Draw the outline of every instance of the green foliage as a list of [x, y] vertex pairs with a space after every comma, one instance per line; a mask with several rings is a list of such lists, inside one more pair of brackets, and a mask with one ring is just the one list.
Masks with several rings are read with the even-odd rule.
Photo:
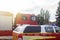
[[59, 4], [57, 11], [57, 15], [55, 15], [59, 17], [56, 18], [56, 25], [60, 27], [60, 1]]
[[49, 11], [47, 9], [46, 12], [42, 9], [41, 8], [40, 14], [38, 14], [37, 18], [38, 16], [38, 24], [43, 25], [44, 24], [48, 24], [49, 23], [49, 19], [50, 15], [49, 17]]

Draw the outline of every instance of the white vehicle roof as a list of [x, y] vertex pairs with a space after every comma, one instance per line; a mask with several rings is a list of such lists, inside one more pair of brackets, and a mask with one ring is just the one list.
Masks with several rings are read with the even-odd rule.
[[27, 26], [40, 26], [41, 28], [41, 33], [45, 33], [45, 28], [43, 27], [52, 27], [54, 31], [54, 27], [58, 27], [57, 26], [45, 25], [21, 25], [23, 26], [19, 26], [12, 32], [19, 33], [23, 33], [23, 32]]

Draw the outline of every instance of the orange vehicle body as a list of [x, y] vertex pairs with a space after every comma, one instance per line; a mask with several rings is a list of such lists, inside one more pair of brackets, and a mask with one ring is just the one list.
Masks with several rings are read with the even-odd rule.
[[[13, 14], [12, 14], [9, 12], [0, 11], [0, 37], [5, 36], [12, 36], [12, 30], [13, 18]], [[6, 28], [6, 26], [7, 26], [7, 27]]]
[[[31, 18], [31, 16], [36, 16], [32, 14], [24, 14], [20, 13], [22, 14], [17, 14], [16, 17], [16, 24], [26, 24], [35, 25], [39, 24], [37, 23], [37, 19], [36, 21], [32, 21]], [[22, 20], [22, 18], [24, 15], [27, 19], [26, 20]]]
[[[60, 40], [60, 33], [29, 33], [19, 34], [13, 33], [13, 40], [18, 40], [19, 38], [23, 38], [23, 36], [30, 37], [28, 36], [34, 37], [30, 39], [32, 40], [34, 39], [37, 40]], [[34, 36], [36, 36], [40, 37], [38, 38]]]
[[[43, 33], [39, 34], [41, 33], [36, 34], [38, 33], [34, 34], [33, 33], [31, 34], [20, 34], [18, 37], [18, 38], [23, 36], [20, 35], [27, 36], [40, 36], [41, 37], [40, 40], [60, 40], [60, 35], [58, 34], [52, 33], [54, 34]], [[44, 38], [44, 36], [45, 36], [45, 37]]]

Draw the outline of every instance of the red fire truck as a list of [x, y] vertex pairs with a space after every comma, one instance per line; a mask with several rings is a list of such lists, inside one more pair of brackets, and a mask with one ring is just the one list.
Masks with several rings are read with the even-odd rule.
[[22, 25], [25, 24], [35, 25], [39, 24], [37, 22], [37, 17], [33, 14], [28, 14], [18, 13], [16, 16], [14, 25], [16, 26], [18, 24]]
[[1, 11], [0, 12], [0, 39], [12, 39], [12, 28], [13, 18], [13, 14], [9, 12]]

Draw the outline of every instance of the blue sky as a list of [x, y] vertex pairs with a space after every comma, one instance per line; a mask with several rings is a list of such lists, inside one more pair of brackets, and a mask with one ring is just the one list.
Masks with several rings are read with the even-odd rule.
[[19, 12], [24, 13], [37, 14], [41, 13], [40, 12], [40, 9], [43, 8], [45, 10], [49, 10], [50, 14], [51, 18], [50, 16], [50, 21], [53, 21], [51, 22], [55, 21], [55, 16], [58, 5], [59, 0], [0, 0], [0, 11], [7, 11], [11, 12], [15, 15]]

